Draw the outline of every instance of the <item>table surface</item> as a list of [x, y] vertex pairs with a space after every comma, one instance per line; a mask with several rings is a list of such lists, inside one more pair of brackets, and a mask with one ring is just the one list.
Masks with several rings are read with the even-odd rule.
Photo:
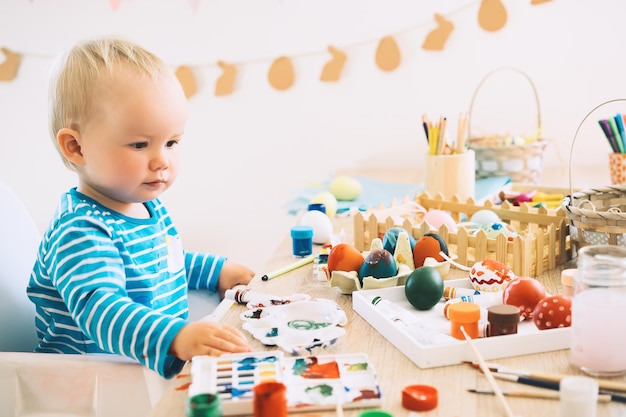
[[[466, 391], [473, 388], [490, 389], [490, 385], [485, 375], [465, 364], [454, 365], [425, 369], [421, 369], [410, 360], [352, 309], [352, 296], [344, 295], [325, 281], [320, 281], [314, 276], [312, 263], [268, 281], [259, 279], [262, 274], [293, 262], [290, 239], [285, 239], [267, 264], [267, 270], [261, 272], [249, 285], [252, 290], [282, 296], [298, 293], [307, 293], [313, 298], [325, 298], [335, 300], [347, 315], [346, 335], [318, 354], [366, 353], [377, 371], [383, 398], [382, 409], [397, 417], [409, 415], [409, 410], [403, 408], [401, 401], [401, 390], [408, 385], [423, 384], [434, 386], [438, 391], [439, 399], [437, 407], [431, 411], [419, 412], [419, 416], [501, 417], [507, 414], [496, 396], [476, 394]], [[489, 361], [512, 368], [571, 375], [585, 375], [569, 364], [569, 349], [498, 359]], [[188, 385], [190, 380], [188, 363], [181, 374], [170, 382], [170, 386], [153, 410], [152, 417], [184, 417]], [[507, 397], [507, 401], [516, 416], [559, 416], [559, 400]], [[561, 293], [560, 273], [562, 269], [576, 267], [572, 260], [565, 264], [544, 273], [538, 278], [549, 293]], [[598, 403], [598, 416], [626, 416], [626, 405], [620, 403]], [[234, 304], [227, 311], [220, 322], [241, 328], [242, 322], [239, 316], [245, 310], [245, 306]], [[545, 391], [539, 388], [498, 380], [498, 384], [502, 390]], [[352, 219], [336, 219], [335, 230], [343, 227], [346, 232], [346, 242], [352, 239]], [[336, 415], [336, 410], [324, 412], [300, 412], [292, 414], [300, 417], [329, 416]], [[254, 350], [263, 351], [275, 349], [263, 345], [245, 331]], [[452, 267], [448, 279], [467, 277], [466, 273]], [[347, 409], [343, 411], [345, 417], [358, 416], [364, 409]], [[619, 377], [614, 380], [626, 382], [626, 377]]]

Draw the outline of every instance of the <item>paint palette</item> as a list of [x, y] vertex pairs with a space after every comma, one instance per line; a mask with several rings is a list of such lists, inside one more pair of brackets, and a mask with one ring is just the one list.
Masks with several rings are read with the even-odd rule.
[[229, 354], [218, 357], [198, 356], [193, 358], [191, 368], [191, 383], [188, 394], [190, 396], [207, 393], [215, 394], [222, 400], [224, 415], [252, 414], [253, 410], [253, 387], [259, 383], [269, 381], [281, 382], [286, 385], [287, 404], [290, 412], [302, 412], [320, 410], [334, 410], [339, 403], [344, 408], [362, 408], [379, 407], [382, 403], [382, 395], [378, 385], [376, 372], [365, 353], [354, 354], [286, 357], [280, 351]]
[[306, 300], [280, 305], [248, 309], [239, 316], [244, 321], [242, 328], [250, 333], [258, 340], [266, 346], [278, 346], [289, 353], [296, 354], [307, 352], [311, 355], [314, 348], [324, 348], [335, 343], [337, 339], [345, 334], [345, 330], [338, 326], [344, 326], [347, 322], [347, 316], [337, 303], [328, 299], [319, 298], [314, 300]]

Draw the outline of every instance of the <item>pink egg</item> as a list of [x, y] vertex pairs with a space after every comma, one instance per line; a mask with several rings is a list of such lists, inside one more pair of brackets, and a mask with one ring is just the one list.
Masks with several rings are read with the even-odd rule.
[[442, 210], [433, 209], [427, 212], [424, 216], [424, 220], [433, 227], [438, 230], [441, 226], [445, 224], [450, 232], [457, 232], [457, 225], [453, 218], [446, 212]]

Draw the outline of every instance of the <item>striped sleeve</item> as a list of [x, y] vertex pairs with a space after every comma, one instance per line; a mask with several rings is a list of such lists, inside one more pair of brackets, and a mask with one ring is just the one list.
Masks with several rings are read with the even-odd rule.
[[209, 289], [212, 293], [216, 293], [219, 276], [224, 262], [227, 258], [204, 253], [185, 251], [185, 265], [187, 272], [188, 285], [190, 289]]
[[[44, 323], [48, 326], [58, 326], [64, 330], [74, 322], [84, 334], [102, 350], [130, 357], [168, 378], [180, 371], [184, 362], [168, 354], [169, 347], [177, 334], [186, 323], [183, 319], [164, 314], [132, 300], [127, 293], [125, 269], [120, 252], [107, 225], [90, 216], [74, 216], [54, 230], [50, 236], [51, 243], [43, 261], [48, 266], [49, 278], [61, 299], [38, 300], [37, 304], [50, 306], [65, 304], [72, 321], [64, 324], [57, 319], [56, 323]], [[59, 333], [53, 329], [48, 329], [48, 333]], [[37, 294], [29, 294], [31, 298], [41, 296]], [[45, 337], [41, 344], [44, 348], [46, 344]], [[68, 339], [67, 344], [77, 344]], [[49, 349], [55, 345], [51, 343]]]

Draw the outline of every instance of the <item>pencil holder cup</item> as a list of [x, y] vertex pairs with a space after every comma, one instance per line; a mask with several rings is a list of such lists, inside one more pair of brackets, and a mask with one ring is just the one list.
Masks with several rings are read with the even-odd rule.
[[425, 191], [433, 197], [440, 193], [445, 199], [450, 200], [453, 196], [457, 196], [461, 201], [466, 201], [469, 197], [474, 198], [475, 190], [475, 154], [473, 150], [468, 150], [462, 153], [446, 155], [435, 155], [427, 154], [425, 168]]
[[613, 185], [626, 183], [626, 154], [622, 153], [609, 153], [609, 163], [611, 182]]

